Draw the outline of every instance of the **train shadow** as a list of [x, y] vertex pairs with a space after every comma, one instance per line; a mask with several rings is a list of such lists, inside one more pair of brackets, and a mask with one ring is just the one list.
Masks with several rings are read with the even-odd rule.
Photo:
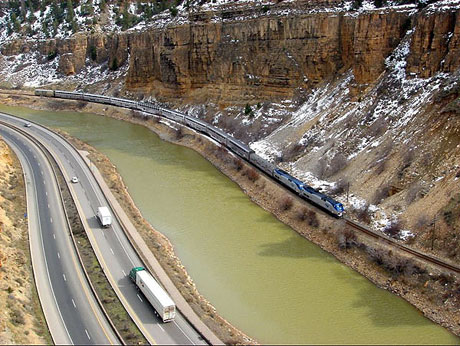
[[305, 258], [316, 259], [322, 261], [332, 262], [337, 261], [332, 257], [319, 247], [296, 233], [291, 230], [292, 234], [288, 238], [278, 242], [268, 243], [260, 245], [262, 249], [259, 253], [260, 256], [278, 257]]

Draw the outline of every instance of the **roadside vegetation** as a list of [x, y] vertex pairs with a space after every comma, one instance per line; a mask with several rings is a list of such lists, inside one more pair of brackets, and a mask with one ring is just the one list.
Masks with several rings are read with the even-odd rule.
[[3, 140], [0, 140], [0, 268], [0, 344], [51, 344], [52, 342], [37, 293], [32, 269], [29, 245], [27, 220], [25, 216], [27, 212], [26, 208], [25, 187], [20, 163], [13, 151], [9, 149]]

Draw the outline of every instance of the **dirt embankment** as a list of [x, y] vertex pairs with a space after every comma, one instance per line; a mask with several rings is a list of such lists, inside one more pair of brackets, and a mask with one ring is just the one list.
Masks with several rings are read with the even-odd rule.
[[32, 271], [29, 249], [27, 220], [24, 216], [26, 209], [25, 189], [21, 166], [17, 158], [4, 141], [0, 138], [0, 317], [0, 344], [50, 344], [51, 340], [38, 298]]
[[[188, 129], [173, 129], [157, 119], [145, 120], [140, 113], [107, 106], [70, 101], [57, 104], [56, 100], [47, 100], [15, 96], [13, 103], [47, 109], [54, 109], [62, 107], [96, 113], [143, 125], [160, 135], [163, 139], [192, 148], [201, 154], [231, 179], [236, 182], [253, 201], [276, 216], [279, 220], [290, 226], [297, 232], [333, 255], [341, 261], [363, 275], [379, 287], [384, 288], [402, 297], [423, 312], [425, 316], [451, 330], [455, 335], [460, 335], [460, 282], [458, 277], [414, 260], [399, 251], [351, 230], [340, 220], [335, 219], [314, 208], [255, 170], [223, 149]], [[164, 236], [153, 230], [146, 221], [138, 217], [134, 217], [134, 224], [141, 228], [141, 233], [168, 273], [195, 310], [219, 337], [226, 342], [249, 342], [245, 336], [229, 326], [199, 294], [180, 262], [174, 254], [172, 246]], [[115, 169], [103, 155], [85, 145], [85, 150], [92, 152], [92, 159], [104, 174], [115, 194], [132, 216], [139, 215]]]

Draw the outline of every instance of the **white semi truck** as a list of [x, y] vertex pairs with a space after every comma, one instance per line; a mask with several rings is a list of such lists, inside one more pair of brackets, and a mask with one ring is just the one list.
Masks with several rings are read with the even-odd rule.
[[101, 207], [98, 207], [97, 213], [96, 215], [100, 223], [103, 227], [108, 227], [110, 226], [112, 222], [112, 218], [108, 208], [105, 206]]
[[174, 320], [176, 312], [176, 307], [173, 301], [167, 293], [152, 276], [151, 274], [142, 267], [135, 267], [130, 271], [129, 276], [132, 280], [142, 292], [147, 299], [158, 313], [163, 322], [168, 322]]

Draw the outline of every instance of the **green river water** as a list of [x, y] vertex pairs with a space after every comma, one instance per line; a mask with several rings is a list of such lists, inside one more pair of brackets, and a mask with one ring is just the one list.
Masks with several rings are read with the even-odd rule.
[[143, 127], [99, 116], [70, 112], [46, 112], [0, 105], [0, 110], [36, 121], [47, 126], [61, 129], [93, 146], [108, 156], [122, 176], [135, 202], [149, 222], [171, 240], [177, 253], [202, 294], [216, 307], [218, 312], [233, 324], [262, 343], [355, 344], [458, 344], [460, 340], [448, 331], [425, 318], [414, 308], [403, 300], [373, 285], [363, 277], [339, 262], [333, 257], [303, 238], [252, 202], [237, 186], [198, 154], [189, 149], [161, 141], [159, 137]]

